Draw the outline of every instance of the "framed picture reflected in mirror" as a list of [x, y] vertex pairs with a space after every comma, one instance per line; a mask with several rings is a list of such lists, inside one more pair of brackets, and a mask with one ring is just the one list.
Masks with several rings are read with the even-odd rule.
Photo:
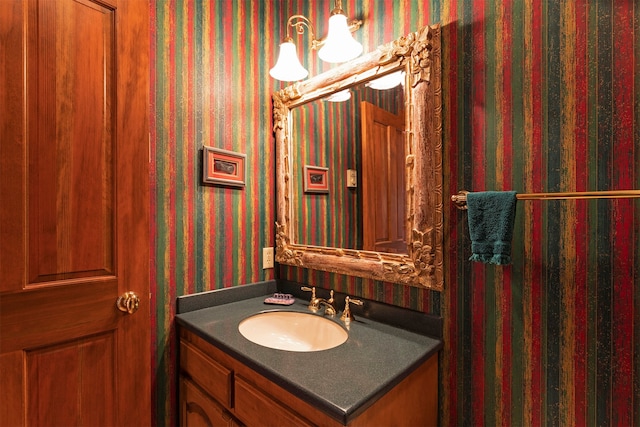
[[316, 166], [306, 165], [304, 167], [304, 193], [323, 193], [325, 194], [329, 193], [328, 176], [328, 168]]

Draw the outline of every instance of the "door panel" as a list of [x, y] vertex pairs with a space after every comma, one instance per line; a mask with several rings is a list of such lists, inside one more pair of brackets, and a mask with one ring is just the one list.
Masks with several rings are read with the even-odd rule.
[[405, 158], [404, 115], [395, 115], [363, 100], [361, 104], [363, 191], [363, 249], [380, 252], [395, 253], [408, 253], [406, 238]]
[[[0, 425], [150, 425], [150, 393], [148, 149], [148, 51], [149, 47], [148, 4], [146, 0], [106, 1], [74, 0], [5, 0], [0, 3], [0, 64], [6, 72], [1, 75], [0, 140], [0, 367], [4, 395], [12, 396], [0, 403]], [[115, 306], [117, 297], [130, 289], [142, 297], [138, 311], [132, 314], [121, 313]]]
[[[104, 426], [115, 425], [114, 412], [116, 391], [114, 371], [115, 355], [115, 338], [112, 332], [107, 333], [33, 351], [26, 351], [27, 380], [30, 385], [28, 400], [30, 410], [27, 415], [29, 425], [43, 426], [48, 425], [70, 425]], [[75, 397], [79, 390], [81, 399]], [[76, 407], [79, 399], [81, 404]]]
[[0, 292], [15, 289], [21, 289], [25, 279], [25, 269], [24, 254], [26, 250], [25, 213], [27, 149], [24, 94], [25, 86], [23, 79], [26, 66], [23, 45], [25, 36], [23, 26], [26, 16], [26, 5], [20, 1], [0, 1], [0, 52], [0, 70], [4, 70], [0, 75], [0, 213]]
[[114, 274], [114, 171], [115, 163], [113, 159], [115, 140], [113, 97], [115, 89], [115, 11], [90, 2], [68, 1], [40, 1], [29, 16], [29, 28], [37, 28], [38, 36], [29, 49], [29, 79], [28, 84], [30, 116], [38, 119], [29, 121], [29, 180], [28, 187], [29, 209], [29, 283]]

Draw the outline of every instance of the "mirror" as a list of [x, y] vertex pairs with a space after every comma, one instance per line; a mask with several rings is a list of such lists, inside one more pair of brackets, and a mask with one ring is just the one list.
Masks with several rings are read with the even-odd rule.
[[[279, 263], [439, 290], [443, 288], [442, 209], [442, 120], [440, 42], [440, 26], [427, 27], [379, 47], [375, 51], [307, 80], [293, 84], [273, 94], [273, 119], [277, 150], [277, 188], [276, 259]], [[385, 80], [398, 76], [401, 84], [386, 84]], [[342, 102], [332, 102], [329, 98], [350, 97]], [[384, 84], [385, 90], [372, 88], [377, 83]]]
[[[408, 254], [405, 232], [405, 204], [404, 189], [405, 175], [404, 110], [404, 73], [400, 71], [387, 76], [396, 80], [382, 89], [366, 81], [339, 93], [344, 99], [335, 100], [336, 95], [332, 94], [291, 109], [290, 118], [291, 155], [292, 173], [292, 206], [298, 217], [291, 223], [294, 241], [299, 244]], [[307, 185], [312, 179], [323, 180], [323, 169], [327, 169], [327, 188], [323, 191], [310, 190]], [[329, 123], [341, 123], [330, 127]], [[307, 227], [310, 222], [316, 226]]]

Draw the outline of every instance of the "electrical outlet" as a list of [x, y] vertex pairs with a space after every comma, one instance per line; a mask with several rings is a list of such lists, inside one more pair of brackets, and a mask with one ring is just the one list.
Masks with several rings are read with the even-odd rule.
[[263, 269], [267, 269], [274, 268], [274, 248], [272, 247], [265, 247], [267, 248], [263, 248], [263, 258], [262, 262], [263, 266]]

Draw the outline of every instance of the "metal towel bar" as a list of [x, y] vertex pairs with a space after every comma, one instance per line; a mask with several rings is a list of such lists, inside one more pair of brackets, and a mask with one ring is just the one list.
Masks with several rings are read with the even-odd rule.
[[[569, 192], [543, 193], [519, 193], [515, 195], [518, 200], [549, 200], [572, 199], [585, 199], [608, 198], [640, 198], [640, 190], [613, 190], [610, 191]], [[461, 190], [458, 194], [452, 195], [451, 199], [455, 204], [458, 209], [467, 209], [466, 200], [466, 196], [469, 192], [465, 190]]]

